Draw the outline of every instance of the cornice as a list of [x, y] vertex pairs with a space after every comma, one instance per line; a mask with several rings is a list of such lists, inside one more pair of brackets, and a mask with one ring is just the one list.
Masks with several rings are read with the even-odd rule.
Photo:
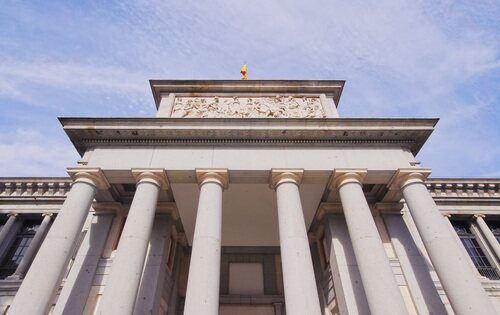
[[410, 149], [414, 155], [418, 152], [432, 132], [438, 119], [370, 119], [348, 118], [288, 118], [278, 119], [256, 118], [207, 118], [203, 119], [195, 118], [59, 118], [67, 134], [81, 155], [89, 148], [97, 146], [150, 145], [200, 146], [209, 145], [263, 145], [337, 146], [348, 145], [379, 146], [383, 145], [404, 147]]
[[452, 199], [457, 201], [461, 200], [482, 199], [500, 198], [500, 179], [427, 179], [425, 182], [427, 188], [434, 199], [438, 200], [443, 199], [443, 200]]
[[157, 109], [161, 99], [161, 94], [175, 93], [176, 94], [187, 93], [191, 95], [203, 95], [211, 93], [237, 95], [243, 93], [249, 93], [254, 95], [267, 94], [324, 94], [333, 97], [335, 104], [339, 103], [340, 98], [345, 82], [344, 80], [150, 80], [150, 84]]
[[62, 198], [64, 199], [68, 193], [72, 184], [72, 179], [64, 177], [66, 178], [0, 178], [0, 198], [15, 198], [15, 199], [32, 198], [36, 197], [37, 199], [48, 198], [46, 199]]

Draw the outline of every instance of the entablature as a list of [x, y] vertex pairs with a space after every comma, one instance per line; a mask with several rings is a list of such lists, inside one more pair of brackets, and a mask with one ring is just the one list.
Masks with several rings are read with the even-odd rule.
[[433, 131], [438, 119], [396, 119], [336, 118], [286, 118], [280, 119], [250, 118], [244, 119], [230, 118], [72, 118], [59, 118], [68, 136], [82, 156], [89, 148], [100, 146], [211, 146], [215, 145], [228, 146], [274, 146], [278, 145], [293, 146], [375, 146], [385, 145], [408, 148], [415, 156]]

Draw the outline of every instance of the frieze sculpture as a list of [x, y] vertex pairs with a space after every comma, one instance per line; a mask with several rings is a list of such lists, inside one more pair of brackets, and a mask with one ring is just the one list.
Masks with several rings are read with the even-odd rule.
[[325, 115], [318, 97], [298, 97], [278, 95], [274, 97], [240, 97], [236, 96], [228, 97], [176, 97], [172, 113], [172, 117], [183, 118], [323, 118]]

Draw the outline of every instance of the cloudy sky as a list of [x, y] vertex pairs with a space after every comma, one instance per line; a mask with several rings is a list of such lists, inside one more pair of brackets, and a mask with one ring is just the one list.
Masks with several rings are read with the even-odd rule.
[[424, 167], [433, 167], [433, 177], [500, 177], [500, 2], [495, 0], [457, 1], [446, 0], [350, 1], [275, 1], [267, 0], [187, 1], [36, 1], [28, 2], [4, 0], [0, 12], [0, 176], [63, 176], [66, 167], [75, 165], [78, 156], [57, 120], [57, 116], [154, 116], [154, 106], [148, 79], [240, 79], [239, 70], [243, 62], [248, 63], [249, 79], [344, 79], [346, 83], [339, 110], [342, 117], [441, 117], [436, 130], [418, 157]]

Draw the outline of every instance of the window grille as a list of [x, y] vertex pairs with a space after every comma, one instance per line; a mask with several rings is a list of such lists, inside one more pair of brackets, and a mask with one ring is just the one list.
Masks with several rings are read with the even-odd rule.
[[470, 227], [468, 222], [464, 221], [451, 221], [452, 224], [462, 243], [478, 271], [481, 275], [488, 278], [492, 280], [500, 280], [500, 276], [498, 274], [496, 269], [491, 265], [484, 252], [477, 241], [475, 235], [471, 232]]
[[491, 230], [497, 241], [500, 243], [500, 221], [488, 221], [487, 224]]
[[0, 266], [0, 279], [3, 279], [13, 274], [24, 256], [40, 224], [40, 221], [27, 220], [23, 222], [23, 226], [16, 235], [15, 239], [7, 254], [3, 260]]

